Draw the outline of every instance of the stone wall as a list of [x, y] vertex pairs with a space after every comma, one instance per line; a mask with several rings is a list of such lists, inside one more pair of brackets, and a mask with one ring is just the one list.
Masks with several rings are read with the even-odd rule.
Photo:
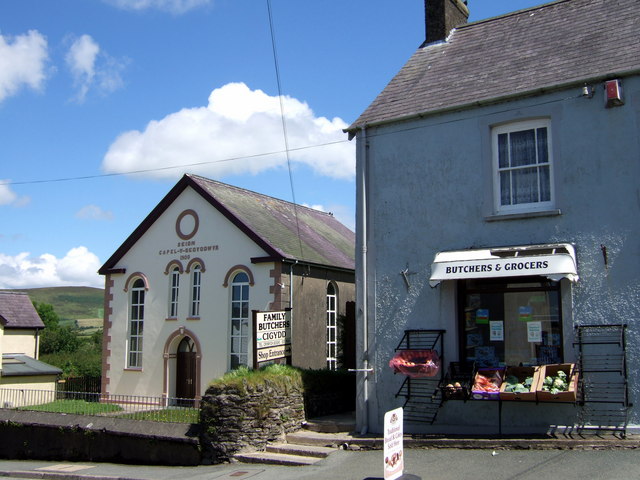
[[208, 388], [201, 402], [201, 442], [203, 463], [218, 463], [229, 460], [231, 456], [240, 451], [262, 450], [268, 442], [283, 440], [286, 434], [300, 429], [305, 419], [303, 392], [301, 385], [296, 385], [266, 381], [255, 385], [250, 384], [246, 381], [236, 384], [213, 385]]

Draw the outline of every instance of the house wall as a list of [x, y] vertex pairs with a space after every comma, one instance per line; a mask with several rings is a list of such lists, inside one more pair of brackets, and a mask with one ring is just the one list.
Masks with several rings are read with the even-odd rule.
[[[640, 364], [637, 321], [640, 305], [640, 257], [639, 176], [640, 80], [636, 77], [623, 79], [625, 106], [605, 109], [602, 83], [597, 85], [596, 95], [590, 99], [581, 96], [581, 87], [574, 88], [467, 111], [430, 116], [424, 119], [367, 129], [368, 155], [366, 161], [367, 191], [367, 327], [373, 373], [367, 385], [360, 378], [358, 422], [379, 433], [384, 412], [401, 405], [402, 398], [394, 397], [402, 381], [387, 365], [405, 329], [445, 329], [445, 362], [459, 360], [455, 282], [449, 280], [432, 289], [429, 285], [431, 264], [437, 251], [558, 242], [575, 243], [580, 280], [574, 285], [562, 280], [565, 361], [574, 361], [573, 326], [578, 324], [629, 323], [627, 352], [629, 362], [631, 402], [638, 403], [640, 393], [637, 374]], [[500, 123], [541, 117], [551, 118], [556, 206], [562, 214], [519, 218], [493, 218], [490, 128]], [[418, 430], [442, 429], [447, 425], [488, 427], [496, 425], [497, 406], [479, 402], [448, 402], [440, 409], [436, 425], [412, 427]], [[573, 424], [576, 407], [520, 405], [503, 414], [503, 423], [523, 430], [553, 424]], [[358, 173], [362, 174], [365, 160], [361, 143], [358, 147]], [[399, 272], [409, 270], [410, 288], [406, 286]], [[640, 424], [640, 417], [631, 411], [631, 424]], [[357, 275], [364, 272], [362, 258], [358, 258]], [[359, 224], [357, 246], [362, 244], [363, 230]], [[602, 246], [606, 246], [607, 264], [603, 260]], [[361, 340], [360, 357], [366, 354]], [[358, 201], [363, 206], [360, 188]], [[363, 325], [359, 339], [366, 333]]]
[[22, 375], [20, 376], [3, 376], [0, 380], [0, 405], [8, 404], [13, 408], [29, 405], [38, 405], [48, 403], [54, 401], [57, 381], [57, 375]]
[[2, 338], [2, 353], [15, 353], [24, 354], [37, 359], [38, 359], [36, 329], [9, 329], [4, 331], [4, 334]]
[[[274, 281], [270, 274], [274, 263], [250, 264], [250, 258], [264, 256], [265, 252], [259, 248], [199, 195], [189, 188], [184, 191], [153, 224], [142, 238], [124, 255], [118, 266], [127, 269], [125, 274], [112, 274], [107, 277], [107, 298], [114, 297], [108, 301], [105, 322], [105, 348], [108, 360], [102, 371], [106, 379], [103, 390], [112, 394], [145, 395], [159, 396], [165, 394], [171, 396], [175, 394], [176, 348], [181, 339], [187, 334], [195, 340], [200, 358], [200, 369], [198, 395], [203, 394], [209, 381], [224, 374], [229, 368], [230, 316], [230, 287], [224, 286], [225, 277], [239, 265], [244, 266], [252, 275], [254, 283], [250, 288], [250, 309], [266, 310], [273, 299], [272, 289]], [[148, 282], [145, 305], [143, 369], [126, 369], [126, 344], [128, 324], [128, 304], [127, 279], [136, 272], [143, 273]], [[169, 276], [164, 274], [167, 266], [173, 259], [178, 261], [185, 267], [195, 256], [204, 262], [199, 319], [190, 319], [188, 313], [190, 276], [185, 273], [180, 277], [179, 313], [175, 319], [168, 319]], [[176, 232], [176, 220], [185, 210], [193, 210], [198, 213], [199, 227], [195, 235], [188, 242], [195, 243], [185, 247]], [[179, 252], [180, 248], [196, 248], [213, 247], [205, 251]], [[186, 223], [183, 233], [193, 231]]]

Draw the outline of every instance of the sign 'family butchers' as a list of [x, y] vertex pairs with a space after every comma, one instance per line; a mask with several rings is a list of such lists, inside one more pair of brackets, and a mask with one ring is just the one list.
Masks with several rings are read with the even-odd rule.
[[254, 351], [254, 367], [257, 368], [263, 364], [268, 364], [291, 356], [291, 322], [290, 310], [270, 312], [253, 311]]

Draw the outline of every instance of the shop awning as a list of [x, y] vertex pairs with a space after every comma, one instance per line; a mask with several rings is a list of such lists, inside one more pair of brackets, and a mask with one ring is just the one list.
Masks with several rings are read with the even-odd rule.
[[437, 253], [432, 264], [430, 284], [433, 288], [445, 280], [525, 276], [540, 275], [555, 281], [566, 278], [573, 282], [578, 280], [575, 251], [574, 247], [569, 243], [555, 244], [516, 246], [482, 249], [473, 249], [457, 251], [445, 251]]

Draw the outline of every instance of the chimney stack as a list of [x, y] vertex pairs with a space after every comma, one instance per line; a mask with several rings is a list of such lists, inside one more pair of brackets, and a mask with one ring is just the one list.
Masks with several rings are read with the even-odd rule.
[[452, 29], [453, 29], [468, 22], [469, 12], [465, 1], [459, 0], [424, 0], [425, 4], [426, 39], [423, 46], [432, 43], [445, 40]]

